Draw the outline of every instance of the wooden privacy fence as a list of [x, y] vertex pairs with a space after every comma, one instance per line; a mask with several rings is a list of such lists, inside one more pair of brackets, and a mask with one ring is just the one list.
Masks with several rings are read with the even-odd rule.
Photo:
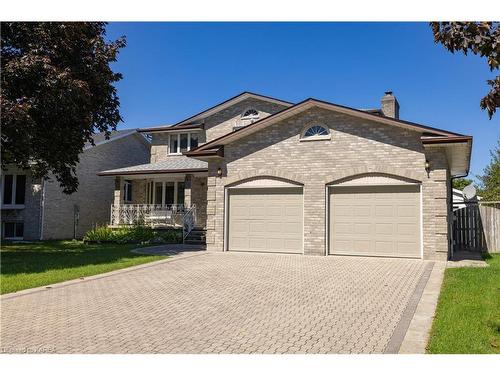
[[500, 202], [473, 202], [465, 204], [466, 206], [453, 212], [453, 231], [454, 251], [459, 251], [463, 250], [467, 251], [500, 252]]

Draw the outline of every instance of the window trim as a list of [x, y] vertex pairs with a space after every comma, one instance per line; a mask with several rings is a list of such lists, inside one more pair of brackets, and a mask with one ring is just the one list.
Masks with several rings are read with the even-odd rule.
[[[24, 200], [26, 203], [26, 185], [28, 184], [28, 180], [26, 174], [10, 173], [2, 173], [0, 197], [1, 207], [6, 209], [11, 208], [16, 208], [18, 209], [25, 208], [25, 203], [20, 204], [16, 204], [17, 179], [17, 175], [26, 176], [25, 185]], [[12, 203], [4, 204], [5, 177], [7, 175], [12, 175], [13, 177], [12, 181], [11, 198]]]
[[[151, 200], [149, 204], [166, 206], [171, 204], [176, 205], [178, 204], [178, 183], [185, 183], [184, 180], [153, 180], [149, 182], [152, 183], [152, 191]], [[174, 184], [174, 202], [166, 204], [166, 190], [168, 181]], [[156, 203], [156, 183], [161, 184], [162, 192], [161, 203]]]
[[[132, 203], [133, 201], [133, 193], [132, 184], [132, 180], [124, 180], [124, 193], [123, 197], [124, 203]], [[129, 190], [131, 194], [131, 198], [129, 201], [127, 198], [128, 194]]]
[[[303, 129], [300, 135], [300, 139], [298, 139], [302, 142], [314, 141], [331, 140], [331, 132], [329, 127], [323, 124], [319, 123], [310, 123]], [[324, 128], [327, 132], [328, 133], [325, 135], [305, 136], [306, 132], [311, 128], [317, 126]]]
[[[194, 132], [182, 132], [171, 134], [169, 134], [168, 139], [168, 155], [182, 155], [181, 149], [180, 140], [181, 135], [187, 135], [187, 142], [188, 140], [187, 146], [187, 150], [185, 151], [190, 151], [191, 149], [191, 134], [196, 134], [198, 137], [198, 143], [199, 141], [199, 137], [197, 133], [200, 133], [196, 131]], [[171, 152], [170, 146], [171, 142], [171, 137], [175, 137], [173, 136], [177, 137], [177, 148], [176, 152]]]
[[[256, 108], [252, 107], [247, 107], [242, 113], [240, 117], [241, 120], [249, 120], [253, 121], [258, 119], [260, 118], [260, 114], [258, 110]], [[257, 114], [255, 115], [249, 115], [245, 116], [245, 113], [252, 110], [253, 110], [257, 112]]]

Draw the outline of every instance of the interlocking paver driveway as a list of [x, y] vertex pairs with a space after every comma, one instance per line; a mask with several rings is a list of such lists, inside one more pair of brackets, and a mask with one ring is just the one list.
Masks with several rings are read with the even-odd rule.
[[117, 353], [383, 353], [420, 279], [429, 263], [415, 260], [345, 257], [315, 257], [311, 256], [231, 253], [205, 253], [128, 272], [17, 296], [3, 297], [1, 308], [1, 348], [3, 352]]

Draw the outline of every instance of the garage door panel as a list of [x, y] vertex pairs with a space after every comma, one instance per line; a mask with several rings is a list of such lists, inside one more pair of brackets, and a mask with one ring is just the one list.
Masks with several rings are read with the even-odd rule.
[[342, 235], [349, 235], [353, 234], [353, 227], [351, 223], [338, 223], [334, 228], [334, 232], [337, 236]]
[[417, 232], [418, 230], [414, 224], [410, 224], [401, 223], [397, 224], [397, 234], [400, 235], [407, 235], [413, 237], [413, 236], [416, 230]]
[[384, 256], [420, 257], [420, 194], [418, 185], [408, 185], [406, 186], [364, 186], [338, 187], [330, 189], [330, 254]]
[[267, 244], [267, 240], [268, 239], [264, 238], [252, 237], [254, 238], [249, 238], [247, 242], [246, 242], [250, 248], [257, 250], [262, 250], [266, 249]]
[[250, 223], [248, 221], [236, 220], [233, 223], [233, 233], [236, 234], [244, 234], [248, 233], [249, 229], [249, 225]]
[[370, 216], [371, 210], [370, 206], [366, 205], [356, 205], [358, 206], [351, 207], [351, 211], [355, 217], [365, 217]]
[[381, 217], [393, 216], [394, 214], [394, 206], [392, 205], [387, 205], [381, 206], [383, 205], [378, 205], [376, 206], [375, 207], [375, 215]]
[[354, 249], [356, 252], [360, 252], [365, 253], [369, 251], [370, 247], [370, 241], [368, 240], [355, 240], [354, 243]]
[[375, 233], [378, 235], [391, 235], [394, 231], [394, 224], [390, 223], [376, 223], [375, 226]]
[[356, 223], [358, 224], [354, 224], [354, 234], [359, 235], [369, 235], [371, 232], [372, 228], [370, 224], [368, 223]]
[[[238, 189], [229, 191], [228, 246], [228, 250], [233, 251], [285, 252], [302, 253], [303, 219], [303, 201], [301, 188], [253, 188], [251, 189]], [[246, 227], [240, 223], [247, 223]]]

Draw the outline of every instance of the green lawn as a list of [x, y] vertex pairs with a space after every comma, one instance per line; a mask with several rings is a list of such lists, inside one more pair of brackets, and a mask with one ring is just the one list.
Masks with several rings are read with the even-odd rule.
[[97, 274], [141, 264], [165, 258], [164, 256], [153, 256], [136, 254], [129, 251], [139, 246], [135, 245], [97, 244], [87, 244], [77, 241], [48, 241], [35, 243], [2, 244], [0, 255], [1, 268], [0, 277], [0, 290], [2, 294], [64, 281]]
[[430, 341], [427, 349], [429, 353], [500, 353], [500, 254], [494, 254], [487, 261], [491, 267], [483, 268], [461, 268], [447, 269], [446, 272], [432, 329]]

